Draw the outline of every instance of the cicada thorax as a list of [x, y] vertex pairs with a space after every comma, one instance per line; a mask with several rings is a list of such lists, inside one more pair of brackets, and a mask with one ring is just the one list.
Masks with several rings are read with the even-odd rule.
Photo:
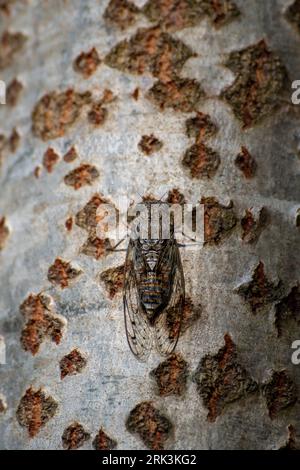
[[138, 252], [137, 269], [139, 280], [138, 285], [140, 301], [150, 323], [153, 325], [158, 315], [165, 307], [169, 299], [171, 283], [171, 272], [172, 266], [161, 261], [168, 244], [168, 240], [154, 240], [148, 239], [140, 241], [140, 249]]

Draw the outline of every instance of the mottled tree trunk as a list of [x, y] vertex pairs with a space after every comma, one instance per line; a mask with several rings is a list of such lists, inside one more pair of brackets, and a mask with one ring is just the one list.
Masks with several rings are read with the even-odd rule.
[[[299, 117], [297, 107], [291, 104], [291, 80], [300, 79], [300, 1], [283, 0], [134, 0], [1, 1], [0, 78], [7, 83], [7, 104], [0, 106], [1, 131], [0, 146], [1, 175], [0, 200], [0, 333], [6, 345], [6, 364], [0, 365], [0, 448], [11, 449], [109, 448], [126, 449], [264, 449], [295, 448], [300, 445], [299, 366], [292, 364], [292, 342], [300, 338], [299, 241]], [[138, 362], [128, 348], [123, 320], [122, 287], [124, 252], [108, 252], [111, 241], [96, 238], [96, 211], [102, 201], [118, 205], [120, 195], [139, 199], [138, 195], [160, 197], [165, 193], [168, 201], [202, 201], [205, 207], [205, 247], [181, 252], [186, 283], [186, 298], [182, 332], [174, 355], [164, 359], [154, 352], [146, 363]]]

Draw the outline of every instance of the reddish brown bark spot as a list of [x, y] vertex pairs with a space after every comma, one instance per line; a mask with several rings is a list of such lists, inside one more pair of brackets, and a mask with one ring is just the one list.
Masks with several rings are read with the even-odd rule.
[[255, 243], [259, 238], [262, 232], [268, 224], [270, 219], [268, 211], [264, 206], [256, 213], [251, 209], [247, 209], [241, 221], [242, 233], [242, 240], [248, 243]]
[[77, 159], [78, 158], [78, 154], [76, 149], [73, 145], [66, 153], [63, 158], [63, 159], [66, 163], [70, 163]]
[[174, 307], [168, 307], [167, 312], [166, 319], [166, 323], [169, 333], [169, 337], [172, 339], [177, 337], [179, 330], [181, 334], [185, 333], [201, 316], [202, 310], [202, 306], [199, 304], [195, 305], [190, 298], [185, 298], [184, 306], [182, 312], [178, 312], [178, 308]]
[[243, 146], [240, 153], [237, 156], [235, 160], [235, 164], [244, 175], [246, 179], [249, 179], [254, 177], [257, 169], [257, 165], [255, 160], [247, 149], [247, 148]]
[[50, 173], [52, 172], [55, 166], [58, 162], [60, 158], [58, 154], [55, 152], [53, 148], [48, 148], [44, 154], [43, 159], [43, 165], [49, 174]]
[[38, 102], [34, 108], [32, 115], [32, 131], [35, 136], [45, 141], [47, 140], [54, 139], [64, 136], [69, 128], [79, 119], [84, 106], [91, 103], [91, 92], [79, 93], [75, 92], [72, 88], [62, 92], [53, 91], [43, 96]]
[[66, 220], [65, 225], [67, 231], [71, 231], [73, 227], [73, 217], [70, 217]]
[[117, 293], [118, 293], [122, 290], [123, 286], [124, 278], [124, 265], [123, 265], [116, 267], [107, 269], [107, 270], [101, 273], [100, 277], [100, 281], [103, 282], [108, 293], [110, 299], [113, 299]]
[[126, 426], [129, 432], [137, 434], [148, 448], [156, 450], [163, 449], [165, 442], [168, 438], [171, 432], [173, 427], [169, 419], [153, 406], [151, 402], [142, 402], [135, 407], [130, 413], [126, 422]]
[[25, 395], [21, 399], [16, 414], [18, 422], [21, 426], [27, 428], [29, 436], [32, 437], [36, 436], [40, 430], [56, 413], [58, 406], [56, 402], [51, 396], [47, 396], [45, 392], [40, 389], [35, 390], [31, 387], [26, 390]]
[[134, 24], [136, 20], [139, 10], [133, 2], [126, 0], [110, 0], [110, 1], [104, 13], [104, 18], [107, 24], [118, 27], [122, 30], [124, 30]]
[[274, 371], [271, 378], [268, 382], [263, 385], [263, 392], [265, 396], [270, 418], [275, 419], [281, 411], [295, 404], [297, 400], [297, 393], [295, 384], [286, 372], [287, 371], [281, 370], [283, 371]]
[[184, 394], [186, 390], [186, 386], [188, 374], [188, 364], [182, 357], [179, 353], [173, 353], [155, 369], [150, 373], [155, 379], [157, 383], [158, 391], [159, 395], [162, 396], [176, 395], [180, 396]]
[[225, 64], [236, 76], [235, 82], [222, 92], [222, 96], [231, 106], [236, 117], [242, 122], [243, 128], [251, 127], [273, 112], [280, 105], [280, 96], [283, 92], [286, 81], [286, 71], [277, 55], [269, 50], [264, 39], [256, 44], [250, 46], [242, 50], [233, 52], [229, 56], [227, 63]]
[[144, 154], [149, 155], [159, 151], [163, 146], [163, 143], [157, 138], [152, 134], [150, 135], [143, 135], [138, 145], [139, 148]]
[[109, 253], [111, 252], [112, 246], [110, 240], [106, 238], [99, 238], [95, 236], [89, 236], [85, 243], [84, 244], [81, 249], [81, 252], [87, 256], [93, 257], [97, 260], [105, 256]]
[[108, 111], [106, 107], [104, 105], [110, 103], [116, 99], [112, 92], [113, 91], [106, 89], [108, 90], [105, 90], [101, 100], [93, 102], [93, 103], [89, 112], [88, 113], [88, 119], [89, 123], [95, 126], [102, 126], [105, 122], [108, 116]]
[[[300, 285], [298, 284], [292, 288], [289, 294], [285, 297], [276, 305], [275, 312], [275, 325], [278, 333], [278, 337], [282, 336], [284, 330], [291, 322], [295, 325], [300, 325]], [[291, 331], [295, 330], [293, 328]]]
[[170, 108], [176, 111], [185, 112], [192, 112], [197, 108], [201, 100], [205, 95], [200, 84], [194, 79], [174, 77], [172, 80], [163, 82], [164, 81], [157, 81], [147, 93], [147, 98], [162, 110]]
[[62, 437], [62, 444], [64, 449], [70, 450], [74, 450], [79, 448], [83, 446], [86, 441], [90, 439], [90, 433], [87, 432], [81, 424], [77, 422], [72, 422], [64, 431]]
[[174, 188], [168, 192], [167, 202], [171, 204], [183, 204], [186, 202], [184, 194], [180, 192], [177, 188]]
[[70, 172], [64, 177], [64, 181], [66, 185], [71, 186], [76, 190], [77, 190], [84, 186], [88, 185], [92, 185], [95, 180], [100, 176], [98, 169], [94, 166], [86, 163], [81, 165]]
[[14, 128], [11, 133], [10, 136], [7, 136], [0, 134], [0, 166], [1, 166], [3, 158], [10, 153], [14, 153], [18, 149], [20, 142], [20, 136], [16, 128]]
[[17, 79], [13, 79], [9, 84], [7, 87], [6, 94], [6, 104], [9, 106], [14, 107], [18, 103], [23, 87], [22, 83], [18, 80]]
[[25, 324], [22, 330], [20, 341], [24, 350], [30, 352], [33, 356], [38, 352], [41, 344], [48, 338], [57, 344], [59, 344], [61, 340], [66, 322], [63, 317], [56, 315], [50, 298], [42, 293], [35, 295], [31, 293], [20, 306], [20, 313], [24, 316]]
[[189, 138], [194, 138], [196, 142], [202, 142], [207, 139], [215, 135], [218, 131], [216, 124], [212, 121], [209, 115], [199, 112], [197, 112], [196, 116], [190, 118], [186, 120], [186, 133]]
[[93, 446], [95, 450], [112, 450], [116, 448], [117, 446], [117, 442], [106, 434], [102, 428], [101, 428], [93, 441]]
[[72, 267], [70, 263], [59, 258], [54, 261], [54, 264], [49, 267], [48, 272], [48, 280], [54, 285], [59, 286], [63, 289], [69, 287], [70, 283], [80, 275], [82, 271], [73, 267]]
[[21, 32], [14, 33], [7, 31], [5, 31], [2, 35], [0, 39], [0, 71], [11, 65], [16, 54], [21, 51], [27, 39]]
[[39, 166], [36, 166], [34, 170], [34, 174], [35, 178], [39, 179], [38, 178], [40, 177], [42, 168], [39, 164]]
[[249, 305], [253, 313], [256, 314], [260, 309], [273, 302], [277, 300], [281, 297], [283, 289], [282, 281], [279, 280], [277, 284], [273, 283], [267, 279], [264, 268], [264, 264], [260, 262], [254, 271], [251, 281], [245, 283], [238, 287], [236, 291]]
[[202, 143], [198, 143], [193, 145], [186, 151], [182, 161], [183, 166], [189, 169], [191, 177], [200, 179], [203, 178], [212, 178], [216, 173], [220, 164], [220, 157], [218, 153], [209, 147]]
[[95, 47], [90, 50], [91, 51], [85, 52], [83, 52], [74, 60], [73, 65], [74, 71], [79, 73], [86, 79], [93, 75], [101, 63], [101, 60], [97, 51]]
[[237, 354], [236, 347], [230, 336], [226, 333], [225, 338], [225, 346], [215, 355], [206, 355], [200, 362], [194, 376], [194, 381], [196, 382], [198, 391], [208, 411], [207, 420], [213, 422], [220, 416], [227, 405], [236, 401], [244, 398], [258, 390], [258, 385], [251, 377], [244, 367], [239, 364]]
[[87, 360], [86, 359], [78, 349], [75, 349], [61, 359], [59, 363], [61, 379], [64, 379], [66, 376], [71, 375], [75, 375], [81, 372], [86, 365], [87, 364]]
[[207, 198], [203, 197], [201, 200], [201, 204], [204, 204], [204, 239], [205, 243], [210, 244], [217, 244], [224, 240], [231, 232], [237, 223], [237, 219], [232, 202], [231, 201], [227, 207], [219, 203], [216, 198], [212, 197]]
[[136, 88], [135, 89], [132, 94], [133, 99], [137, 101], [138, 101], [140, 93], [140, 89], [138, 87]]
[[4, 217], [0, 217], [0, 251], [4, 248], [10, 232], [8, 226], [6, 222], [6, 218]]

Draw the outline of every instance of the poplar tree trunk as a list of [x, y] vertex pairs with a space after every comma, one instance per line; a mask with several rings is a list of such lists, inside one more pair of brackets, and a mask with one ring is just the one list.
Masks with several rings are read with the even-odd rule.
[[[0, 448], [7, 449], [115, 448], [120, 449], [271, 449], [300, 447], [299, 366], [292, 363], [292, 343], [300, 338], [299, 243], [299, 110], [291, 102], [291, 81], [300, 79], [300, 2], [287, 0], [175, 1], [117, 1], [76, 0], [24, 1], [0, 1], [0, 77], [7, 85], [6, 105], [0, 105], [0, 157], [1, 165], [0, 206], [0, 333], [6, 346], [6, 364], [0, 365]], [[107, 252], [110, 242], [97, 239], [95, 213], [101, 201], [113, 203], [118, 209], [120, 195], [139, 200], [140, 196], [171, 201], [203, 202], [205, 209], [205, 245], [201, 248], [181, 252], [186, 285], [186, 298], [181, 335], [175, 353], [165, 359], [154, 352], [146, 362], [139, 362], [128, 348], [123, 317], [122, 286], [125, 252]]]

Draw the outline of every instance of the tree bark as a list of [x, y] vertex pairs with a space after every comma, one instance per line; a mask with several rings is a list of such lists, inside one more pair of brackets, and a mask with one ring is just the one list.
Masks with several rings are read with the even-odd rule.
[[[7, 449], [113, 448], [122, 449], [266, 449], [295, 448], [300, 446], [299, 366], [292, 363], [292, 343], [300, 338], [299, 243], [299, 135], [297, 106], [291, 105], [291, 81], [300, 79], [300, 1], [283, 0], [185, 1], [60, 1], [42, 2], [0, 1], [0, 77], [7, 85], [7, 104], [0, 107], [1, 125], [0, 154], [1, 167], [0, 208], [0, 333], [6, 345], [6, 364], [0, 365], [0, 448]], [[154, 352], [145, 363], [137, 361], [127, 345], [123, 316], [122, 287], [124, 253], [107, 251], [110, 242], [98, 240], [95, 231], [97, 206], [103, 201], [118, 205], [120, 195], [140, 200], [138, 195], [190, 202], [202, 201], [205, 209], [205, 245], [200, 249], [181, 251], [187, 293], [182, 332], [174, 354], [164, 359]]]

